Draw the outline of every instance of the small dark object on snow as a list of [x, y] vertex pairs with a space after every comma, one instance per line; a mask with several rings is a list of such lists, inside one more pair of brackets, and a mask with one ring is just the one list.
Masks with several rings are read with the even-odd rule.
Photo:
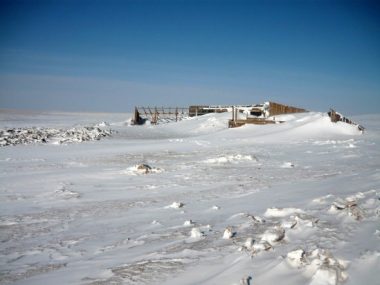
[[141, 164], [137, 166], [137, 170], [146, 174], [152, 171], [152, 167], [148, 166], [150, 165], [145, 164]]

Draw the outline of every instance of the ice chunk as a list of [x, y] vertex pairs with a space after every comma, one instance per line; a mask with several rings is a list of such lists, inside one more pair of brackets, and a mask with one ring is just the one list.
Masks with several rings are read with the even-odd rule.
[[262, 240], [265, 241], [269, 242], [269, 243], [281, 241], [285, 236], [285, 231], [284, 229], [280, 227], [275, 227], [277, 228], [270, 229], [265, 232], [262, 236]]
[[191, 233], [190, 231], [191, 238], [200, 238], [204, 236], [204, 233], [199, 230], [201, 229], [197, 228], [192, 228]]
[[262, 250], [266, 251], [272, 248], [272, 245], [268, 242], [264, 240], [262, 240], [258, 243], [253, 244], [253, 246], [252, 246], [255, 252], [264, 251]]
[[291, 162], [285, 162], [280, 166], [283, 168], [293, 168], [296, 166]]
[[188, 220], [184, 222], [184, 226], [189, 226], [194, 225], [194, 222], [192, 220]]
[[295, 266], [297, 267], [302, 265], [304, 260], [305, 251], [301, 249], [296, 250], [292, 251], [287, 254], [287, 259], [291, 265]]
[[244, 247], [248, 249], [251, 249], [253, 247], [254, 243], [255, 242], [253, 238], [247, 238], [247, 239], [244, 244]]
[[177, 209], [181, 208], [185, 205], [181, 202], [173, 202], [172, 204], [166, 207], [166, 208], [170, 208]]
[[300, 209], [296, 208], [268, 208], [265, 213], [264, 216], [267, 217], [284, 217], [289, 216], [296, 213], [302, 213], [304, 212]]
[[146, 164], [140, 164], [136, 166], [136, 168], [138, 172], [147, 174], [151, 172], [152, 169], [153, 168]]
[[283, 227], [285, 229], [290, 229], [294, 228], [297, 224], [297, 222], [294, 218], [294, 220], [291, 220], [282, 222], [281, 227]]
[[232, 238], [235, 234], [232, 230], [232, 228], [231, 227], [227, 227], [224, 232], [223, 235], [223, 239], [228, 239]]

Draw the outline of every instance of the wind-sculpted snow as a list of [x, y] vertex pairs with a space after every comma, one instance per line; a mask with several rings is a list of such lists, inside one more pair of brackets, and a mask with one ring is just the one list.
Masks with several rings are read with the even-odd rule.
[[[363, 134], [347, 125], [330, 123], [323, 113], [311, 113], [284, 116], [285, 123], [265, 126], [247, 126], [229, 130], [226, 123], [231, 114], [211, 114], [174, 123], [137, 126], [124, 125], [123, 115], [111, 120], [111, 116], [70, 115], [67, 122], [64, 115], [37, 118], [12, 116], [12, 122], [2, 119], [0, 127], [11, 126], [15, 129], [38, 121], [42, 139], [48, 129], [52, 134], [45, 143], [27, 143], [21, 147], [0, 147], [0, 284], [92, 284], [224, 284], [228, 285], [279, 284], [291, 285], [318, 284], [349, 285], [378, 283], [380, 262], [380, 149], [380, 128], [372, 120], [379, 121], [380, 116], [358, 117], [354, 119], [367, 127]], [[90, 131], [68, 133], [65, 137], [58, 137], [75, 125], [74, 118], [83, 125], [117, 130], [108, 138], [95, 143], [64, 143], [58, 147], [49, 145], [64, 139], [68, 142], [80, 140]]]
[[105, 137], [111, 136], [112, 130], [101, 129], [98, 127], [80, 127], [63, 130], [65, 129], [43, 128], [14, 128], [0, 129], [0, 146], [8, 146], [21, 144], [40, 143], [56, 143], [61, 144], [68, 143], [81, 142], [95, 140], [99, 140]]

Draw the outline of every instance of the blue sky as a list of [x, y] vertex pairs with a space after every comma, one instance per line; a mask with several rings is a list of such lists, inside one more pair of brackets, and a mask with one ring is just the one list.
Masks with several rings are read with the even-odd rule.
[[271, 100], [319, 111], [327, 111], [330, 106], [346, 114], [379, 113], [380, 102], [380, 5], [374, 1], [142, 1], [44, 0], [7, 1], [0, 0], [0, 108], [76, 111], [107, 111], [122, 112], [131, 111], [134, 105], [169, 106], [187, 106], [191, 104], [249, 104]]

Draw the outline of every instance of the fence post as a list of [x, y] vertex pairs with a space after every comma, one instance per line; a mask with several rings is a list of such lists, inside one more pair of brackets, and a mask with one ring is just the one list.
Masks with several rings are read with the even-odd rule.
[[154, 124], [157, 124], [158, 118], [158, 114], [157, 107], [155, 107], [154, 118], [155, 116], [154, 120]]

